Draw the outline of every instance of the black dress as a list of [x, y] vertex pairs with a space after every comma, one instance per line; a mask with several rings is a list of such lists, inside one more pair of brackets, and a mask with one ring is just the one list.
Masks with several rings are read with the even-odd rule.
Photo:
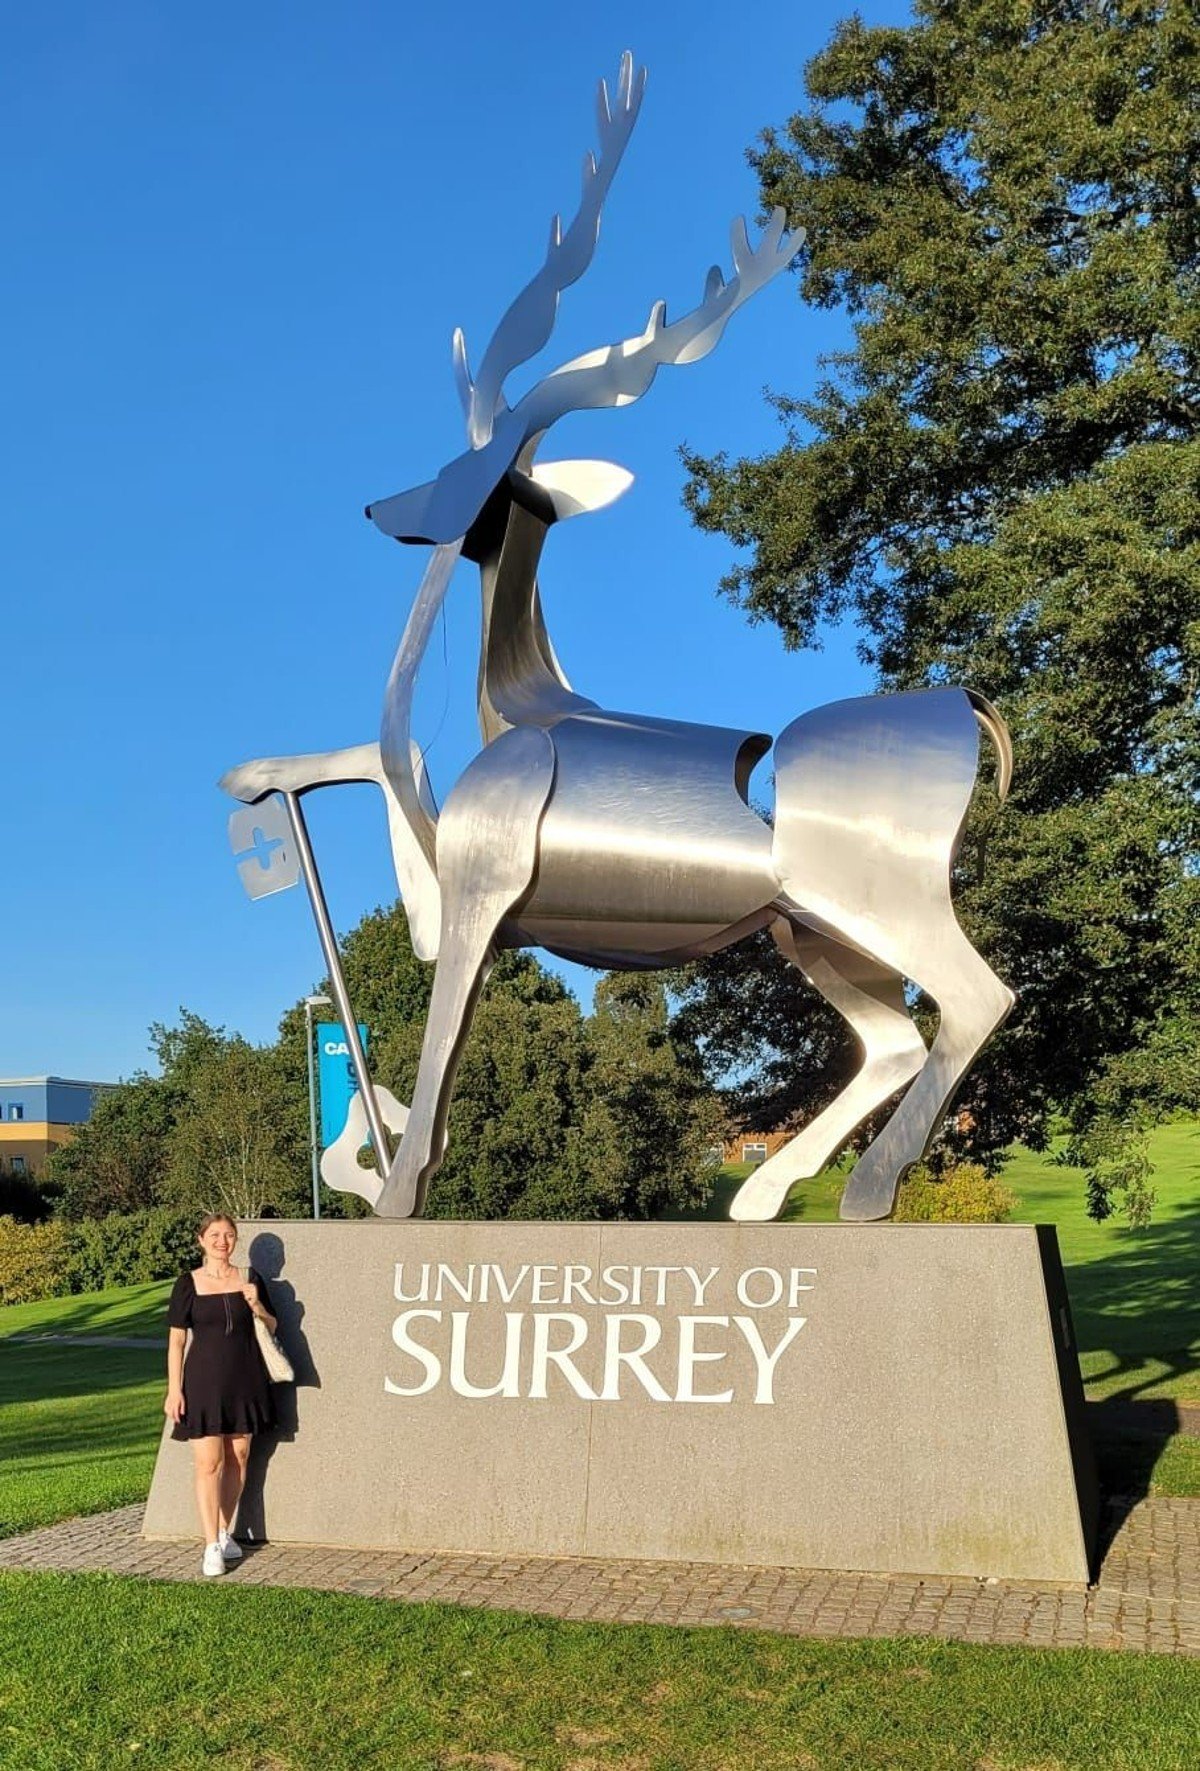
[[[170, 1299], [168, 1321], [171, 1328], [191, 1329], [192, 1337], [183, 1368], [184, 1415], [172, 1430], [171, 1438], [179, 1441], [214, 1435], [246, 1435], [268, 1430], [275, 1422], [270, 1380], [257, 1345], [252, 1311], [242, 1293], [198, 1294], [191, 1271], [178, 1278]], [[257, 1286], [261, 1305], [274, 1316], [267, 1285], [252, 1267], [246, 1277]]]

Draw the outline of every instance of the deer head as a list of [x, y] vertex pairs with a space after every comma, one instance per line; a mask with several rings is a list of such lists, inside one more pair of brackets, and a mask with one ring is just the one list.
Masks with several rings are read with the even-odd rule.
[[512, 407], [502, 391], [508, 375], [539, 352], [551, 337], [562, 291], [582, 277], [594, 254], [604, 199], [637, 119], [646, 78], [627, 51], [621, 61], [614, 106], [603, 79], [598, 90], [599, 156], [585, 155], [580, 206], [565, 234], [556, 215], [544, 264], [511, 304], [491, 338], [473, 378], [461, 329], [453, 335], [453, 369], [465, 417], [469, 447], [440, 471], [436, 480], [368, 505], [366, 514], [386, 534], [400, 541], [445, 544], [465, 537], [496, 487], [515, 470], [551, 520], [605, 505], [627, 487], [632, 477], [610, 464], [597, 462], [535, 463], [533, 457], [544, 435], [557, 419], [572, 411], [620, 407], [633, 403], [648, 390], [660, 365], [696, 362], [713, 350], [733, 312], [791, 262], [803, 241], [803, 231], [787, 233], [783, 208], [776, 208], [757, 246], [751, 248], [742, 218], [731, 227], [734, 274], [727, 280], [717, 265], [709, 270], [699, 306], [668, 324], [664, 302], [655, 302], [643, 332], [576, 357], [546, 375]]

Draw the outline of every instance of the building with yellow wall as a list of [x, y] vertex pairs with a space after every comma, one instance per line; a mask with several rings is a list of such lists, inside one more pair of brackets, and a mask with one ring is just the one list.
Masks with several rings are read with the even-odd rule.
[[50, 1154], [73, 1137], [79, 1126], [90, 1118], [97, 1097], [113, 1084], [46, 1076], [26, 1078], [0, 1079], [0, 1170], [14, 1175], [38, 1173]]

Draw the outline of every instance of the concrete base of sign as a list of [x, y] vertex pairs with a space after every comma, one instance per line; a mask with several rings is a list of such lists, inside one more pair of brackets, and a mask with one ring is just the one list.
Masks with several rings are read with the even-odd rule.
[[[1084, 1583], [1094, 1555], [1098, 1501], [1069, 1308], [1053, 1229], [1015, 1226], [452, 1223], [446, 1221], [246, 1223], [239, 1250], [268, 1278], [298, 1382], [278, 1388], [280, 1431], [256, 1441], [238, 1532], [279, 1541], [428, 1551], [666, 1559]], [[196, 1537], [189, 1447], [163, 1438], [143, 1528], [148, 1537]]]

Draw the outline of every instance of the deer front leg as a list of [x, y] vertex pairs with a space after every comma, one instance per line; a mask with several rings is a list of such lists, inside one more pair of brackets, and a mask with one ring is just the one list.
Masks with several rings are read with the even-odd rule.
[[514, 728], [492, 743], [474, 760], [449, 795], [437, 828], [437, 863], [441, 897], [440, 953], [408, 1124], [376, 1205], [377, 1214], [394, 1218], [421, 1214], [428, 1184], [441, 1161], [453, 1081], [474, 1008], [495, 956], [493, 942], [501, 921], [526, 892], [536, 872], [539, 826], [553, 786], [555, 759], [551, 736], [539, 728]]

